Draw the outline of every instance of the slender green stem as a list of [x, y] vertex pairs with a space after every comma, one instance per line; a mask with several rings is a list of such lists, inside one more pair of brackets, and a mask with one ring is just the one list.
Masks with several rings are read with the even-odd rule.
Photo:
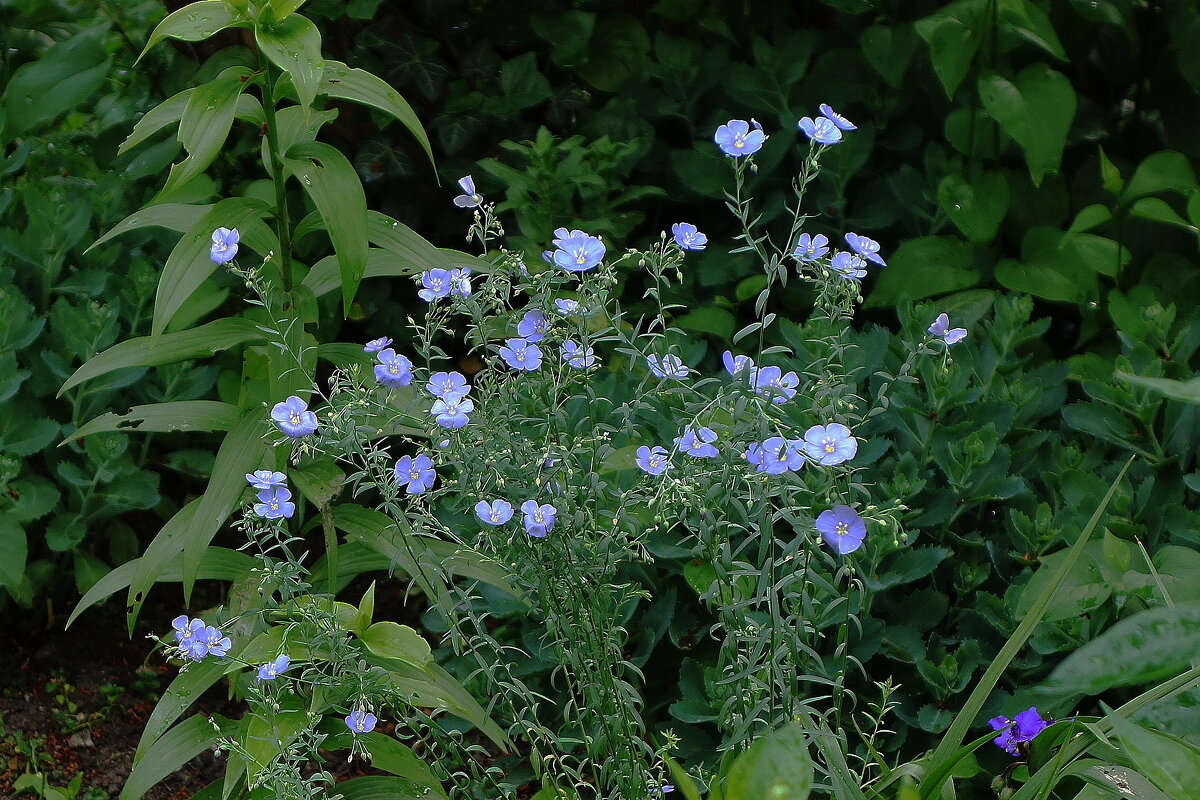
[[266, 134], [272, 175], [275, 191], [275, 209], [276, 231], [280, 247], [279, 264], [284, 291], [290, 292], [292, 285], [291, 250], [291, 227], [286, 195], [286, 178], [279, 146], [278, 127], [275, 111], [274, 80], [274, 72], [268, 64], [263, 63], [262, 69], [263, 79], [263, 108], [266, 125]]

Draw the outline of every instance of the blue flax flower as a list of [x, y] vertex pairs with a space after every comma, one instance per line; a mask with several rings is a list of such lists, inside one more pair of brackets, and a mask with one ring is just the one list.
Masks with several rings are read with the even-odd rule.
[[449, 271], [450, 294], [465, 297], [470, 295], [472, 290], [471, 281], [470, 277], [472, 273], [471, 268], [456, 268]]
[[258, 666], [256, 676], [258, 681], [268, 681], [273, 680], [288, 669], [290, 665], [290, 658], [286, 655], [280, 655], [274, 661]]
[[389, 348], [381, 351], [376, 354], [378, 362], [374, 367], [374, 373], [379, 383], [386, 387], [397, 387], [409, 385], [413, 379], [412, 363], [407, 357], [397, 354], [394, 349]]
[[761, 127], [756, 123], [753, 131], [750, 124], [743, 120], [734, 119], [718, 127], [714, 135], [714, 141], [724, 154], [736, 158], [754, 154], [760, 150], [768, 137], [763, 132]]
[[272, 408], [271, 417], [275, 424], [286, 436], [294, 438], [301, 437], [314, 433], [319, 425], [315, 413], [307, 409], [307, 404], [295, 395], [287, 397], [286, 401], [277, 404]]
[[520, 371], [534, 371], [540, 368], [542, 359], [542, 351], [538, 346], [523, 338], [511, 338], [506, 340], [506, 346], [499, 348], [499, 354], [510, 368]]
[[822, 145], [832, 145], [842, 140], [842, 132], [831, 120], [825, 117], [817, 117], [815, 120], [809, 117], [802, 117], [798, 123], [799, 129], [805, 133], [808, 138]]
[[1020, 756], [1022, 748], [1018, 746], [1034, 739], [1038, 734], [1049, 726], [1049, 722], [1042, 718], [1035, 707], [1031, 707], [1026, 711], [1017, 713], [1013, 719], [1000, 716], [991, 719], [987, 722], [992, 729], [1001, 732], [992, 742], [1001, 747], [1014, 756]]
[[423, 271], [421, 275], [421, 283], [423, 288], [418, 291], [419, 297], [427, 302], [433, 302], [434, 300], [447, 297], [451, 290], [451, 276], [450, 271], [438, 268]]
[[829, 249], [828, 244], [830, 240], [823, 234], [812, 235], [804, 233], [798, 237], [796, 247], [793, 252], [793, 257], [802, 262], [811, 262], [822, 257], [828, 253]]
[[966, 337], [967, 333], [965, 328], [949, 329], [949, 319], [947, 314], [941, 312], [934, 322], [928, 329], [929, 333], [943, 340], [948, 345], [952, 345], [960, 341]]
[[844, 237], [846, 242], [856, 253], [865, 259], [881, 266], [886, 266], [886, 262], [878, 253], [880, 245], [875, 240], [857, 234], [852, 232], [847, 232]]
[[716, 441], [718, 437], [714, 431], [707, 427], [696, 429], [687, 428], [681, 436], [675, 439], [675, 443], [680, 452], [698, 458], [712, 458], [718, 455], [717, 448], [711, 443]]
[[860, 279], [866, 276], [866, 261], [858, 255], [852, 253], [839, 251], [833, 257], [830, 262], [830, 268], [841, 277], [846, 280]]
[[553, 505], [547, 504], [539, 505], [534, 499], [522, 503], [523, 523], [526, 531], [530, 536], [543, 539], [554, 526], [557, 510]]
[[776, 475], [798, 470], [803, 467], [805, 460], [801, 448], [801, 440], [790, 440], [776, 436], [751, 445], [744, 454], [747, 461], [756, 467], [755, 471], [767, 474]]
[[780, 405], [795, 396], [799, 382], [799, 378], [795, 372], [782, 373], [781, 369], [776, 366], [768, 366], [752, 370], [749, 374], [748, 381], [750, 386], [756, 394], [769, 395], [772, 402]]
[[356, 710], [345, 718], [345, 723], [348, 729], [353, 733], [365, 733], [373, 731], [378, 721], [377, 715], [361, 710]]
[[695, 225], [689, 223], [682, 222], [672, 225], [673, 241], [683, 250], [693, 250], [697, 251], [705, 249], [708, 240], [706, 235], [698, 230]]
[[458, 185], [464, 194], [454, 197], [453, 202], [457, 207], [464, 208], [474, 208], [479, 206], [483, 201], [483, 197], [477, 193], [471, 174], [458, 179]]
[[471, 389], [463, 375], [455, 370], [451, 372], [438, 372], [432, 374], [425, 388], [432, 396], [445, 400], [449, 400], [453, 398], [462, 398], [468, 395]]
[[432, 461], [427, 455], [419, 455], [415, 457], [403, 456], [397, 462], [394, 469], [395, 479], [398, 486], [405, 486], [406, 494], [419, 494], [428, 490], [434, 483], [436, 476]]
[[857, 441], [847, 427], [837, 422], [825, 426], [817, 425], [810, 428], [805, 432], [803, 446], [805, 454], [812, 460], [823, 466], [836, 465], [852, 459], [857, 451]]
[[510, 503], [500, 498], [489, 503], [482, 500], [477, 503], [474, 508], [478, 519], [488, 525], [497, 526], [507, 523], [513, 517], [513, 509]]
[[281, 486], [275, 486], [260, 490], [257, 495], [259, 502], [254, 504], [253, 508], [255, 513], [260, 516], [269, 519], [291, 518], [295, 511], [295, 504], [290, 501], [292, 496], [290, 490]]
[[655, 476], [659, 475], [671, 467], [670, 454], [663, 446], [656, 446], [652, 448], [643, 445], [636, 450], [636, 463], [638, 467], [648, 474]]
[[394, 341], [389, 337], [381, 337], [370, 341], [363, 347], [363, 351], [369, 353], [377, 352], [390, 346]]
[[174, 636], [175, 640], [181, 649], [187, 649], [198, 633], [202, 633], [205, 628], [204, 622], [200, 618], [190, 619], [184, 614], [172, 620], [172, 625], [174, 629]]
[[678, 356], [672, 354], [668, 354], [661, 357], [651, 355], [647, 357], [647, 364], [652, 374], [659, 379], [674, 378], [685, 378], [689, 374], [689, 370]]
[[217, 264], [224, 264], [235, 258], [238, 251], [238, 244], [240, 240], [240, 234], [236, 228], [232, 229], [218, 227], [211, 235], [210, 260]]
[[814, 526], [829, 547], [841, 556], [856, 551], [863, 543], [866, 533], [865, 523], [853, 509], [844, 505], [837, 505], [819, 515]]
[[258, 470], [253, 473], [249, 473], [244, 476], [254, 489], [266, 489], [277, 486], [282, 486], [286, 484], [286, 476], [284, 473], [270, 470]]
[[748, 376], [752, 375], [755, 369], [754, 361], [751, 357], [744, 355], [740, 355], [734, 356], [731, 351], [725, 351], [722, 355], [723, 366], [730, 376], [735, 377]]
[[543, 339], [551, 324], [549, 319], [542, 311], [534, 309], [526, 312], [517, 326], [517, 335], [524, 338], [529, 342], [537, 342]]
[[192, 635], [186, 639], [186, 644], [182, 640], [179, 646], [185, 656], [192, 661], [201, 661], [208, 655], [222, 656], [227, 654], [231, 646], [231, 640], [223, 635], [218, 628], [201, 624], [194, 628]]
[[569, 231], [565, 228], [555, 229], [553, 243], [557, 248], [551, 255], [554, 264], [568, 271], [575, 272], [585, 272], [600, 264], [607, 250], [599, 237], [591, 236], [580, 230]]
[[857, 129], [856, 125], [850, 122], [847, 118], [833, 110], [828, 104], [821, 104], [819, 108], [821, 115], [829, 120], [839, 129], [845, 131], [852, 131]]
[[436, 423], [443, 428], [452, 429], [462, 428], [470, 422], [468, 414], [473, 410], [473, 401], [465, 397], [453, 397], [446, 399], [436, 399], [430, 408], [430, 413], [434, 415]]
[[574, 315], [582, 311], [581, 304], [576, 300], [559, 298], [554, 300], [557, 312], [565, 316]]
[[562, 360], [574, 369], [584, 369], [589, 368], [595, 364], [597, 360], [592, 347], [584, 347], [571, 340], [565, 340], [561, 347]]

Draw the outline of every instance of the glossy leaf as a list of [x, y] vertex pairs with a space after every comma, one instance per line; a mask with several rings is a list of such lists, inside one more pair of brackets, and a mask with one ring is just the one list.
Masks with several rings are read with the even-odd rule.
[[228, 137], [234, 118], [238, 99], [251, 72], [248, 67], [234, 66], [224, 70], [213, 80], [193, 89], [188, 97], [180, 122], [178, 136], [188, 155], [183, 161], [172, 166], [165, 184], [158, 194], [158, 201], [169, 196], [175, 191], [206, 170], [216, 158]]
[[723, 788], [723, 797], [727, 800], [759, 800], [766, 797], [775, 800], [807, 800], [813, 786], [814, 768], [808, 744], [808, 737], [800, 723], [793, 722], [756, 740], [749, 749], [734, 761]]
[[1141, 161], [1121, 194], [1120, 201], [1124, 205], [1139, 196], [1171, 191], [1186, 195], [1197, 186], [1195, 172], [1188, 157], [1177, 151], [1166, 150], [1151, 154]]
[[382, 621], [373, 624], [360, 635], [361, 642], [372, 652], [381, 657], [400, 660], [418, 666], [423, 666], [433, 660], [429, 644], [412, 628], [389, 621]]
[[122, 154], [149, 138], [165, 127], [179, 122], [183, 115], [194, 89], [190, 88], [184, 90], [161, 102], [138, 120], [130, 134], [121, 144], [118, 149], [118, 154]]
[[94, 29], [78, 34], [47, 49], [38, 59], [17, 67], [7, 78], [3, 94], [0, 98], [0, 135], [6, 141], [39, 127], [80, 104], [95, 92], [103, 83], [110, 70], [111, 62], [102, 44], [99, 32]]
[[1022, 70], [1013, 82], [994, 72], [984, 71], [978, 79], [979, 96], [988, 114], [1023, 148], [1033, 184], [1039, 185], [1047, 172], [1054, 172], [1059, 169], [1068, 131], [1074, 118], [1077, 102], [1075, 92], [1066, 76], [1051, 69], [1044, 63], [1037, 63]]
[[135, 211], [112, 228], [89, 246], [85, 252], [89, 252], [115, 237], [133, 230], [149, 227], [162, 227], [182, 233], [194, 226], [212, 209], [213, 205], [196, 205], [176, 203], [165, 203], [154, 205]]
[[1136, 768], [1160, 790], [1173, 800], [1193, 800], [1200, 785], [1200, 752], [1195, 747], [1147, 729], [1119, 715], [1110, 713], [1106, 718]]
[[893, 304], [904, 297], [914, 300], [971, 287], [979, 283], [980, 275], [973, 267], [973, 249], [957, 238], [929, 236], [906, 240], [888, 258], [888, 267], [878, 270], [875, 286], [865, 304], [868, 308]]
[[1008, 209], [1009, 201], [1008, 179], [1001, 173], [988, 170], [969, 183], [960, 175], [947, 175], [938, 185], [938, 203], [951, 222], [973, 243], [983, 245], [990, 243], [995, 236]]
[[323, 72], [323, 60], [321, 56], [321, 35], [315, 24], [303, 15], [293, 14], [272, 25], [255, 25], [256, 42], [263, 53], [276, 65], [289, 75], [300, 99], [302, 106], [310, 107], [314, 101]]
[[935, 73], [942, 84], [948, 97], [953, 98], [956, 90], [966, 75], [986, 33], [984, 15], [987, 7], [986, 0], [959, 0], [916, 22], [915, 29], [928, 46]]
[[221, 659], [211, 658], [190, 666], [187, 670], [177, 674], [159, 699], [146, 722], [133, 757], [135, 767], [149, 749], [200, 697], [205, 691], [218, 682], [226, 672], [226, 666]]
[[419, 120], [409, 103], [394, 89], [383, 80], [364, 70], [352, 68], [341, 62], [325, 60], [319, 93], [336, 98], [349, 100], [375, 108], [392, 116], [409, 130], [418, 141], [432, 164], [434, 160], [429, 140]]
[[138, 61], [156, 44], [167, 37], [190, 42], [202, 41], [229, 27], [248, 27], [250, 23], [233, 5], [225, 0], [201, 0], [191, 3], [167, 16], [155, 27], [145, 47], [139, 56]]

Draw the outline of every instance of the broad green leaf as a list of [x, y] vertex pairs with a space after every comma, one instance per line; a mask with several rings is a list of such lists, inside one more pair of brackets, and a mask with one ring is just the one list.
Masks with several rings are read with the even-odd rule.
[[1105, 191], [1115, 196], [1120, 195], [1124, 189], [1125, 183], [1119, 170], [1108, 157], [1102, 147], [1098, 147], [1098, 155], [1102, 186]]
[[1196, 232], [1200, 229], [1183, 219], [1166, 201], [1156, 197], [1143, 197], [1135, 201], [1130, 208], [1129, 214], [1135, 217], [1172, 225]]
[[1051, 300], [1074, 302], [1085, 296], [1095, 283], [1095, 276], [1068, 275], [1055, 266], [1042, 264], [1024, 264], [1013, 259], [1003, 259], [995, 268], [996, 281], [1008, 289]]
[[673, 784], [686, 800], [701, 800], [700, 792], [690, 774], [673, 759], [667, 756], [664, 761], [669, 771]]
[[724, 784], [723, 798], [730, 800], [807, 800], [813, 786], [814, 768], [808, 744], [808, 736], [799, 722], [793, 722], [760, 738], [734, 762]]
[[1200, 658], [1200, 601], [1146, 609], [1122, 620], [1072, 653], [1058, 665], [1043, 685], [1044, 691], [1057, 695], [1095, 695], [1114, 687], [1139, 685], [1158, 681], [1181, 672], [1195, 659]]
[[191, 3], [167, 16], [155, 27], [145, 47], [139, 56], [138, 61], [156, 44], [165, 38], [171, 38], [191, 42], [202, 41], [229, 27], [248, 27], [251, 21], [245, 17], [226, 0], [201, 0]]
[[[322, 110], [316, 111], [298, 106], [289, 106], [276, 112], [277, 139], [280, 152], [285, 152], [294, 145], [314, 141], [320, 128], [337, 117], [337, 110]], [[272, 174], [269, 138], [263, 136], [261, 142], [262, 162], [268, 174]], [[314, 212], [319, 220], [320, 213]], [[320, 228], [324, 229], [323, 220]], [[267, 182], [268, 187], [274, 185]]]
[[906, 72], [918, 45], [918, 36], [912, 23], [899, 23], [889, 20], [889, 24], [872, 25], [864, 30], [860, 37], [860, 52], [891, 88], [900, 89], [903, 85]]
[[307, 713], [299, 706], [300, 698], [293, 696], [284, 698], [277, 711], [252, 714], [249, 718], [245, 737], [242, 741], [250, 758], [246, 763], [247, 781], [253, 785], [262, 771], [288, 747], [308, 724]]
[[427, 764], [423, 761], [409, 748], [391, 737], [378, 732], [371, 732], [358, 735], [364, 741], [371, 756], [371, 766], [404, 778], [419, 785], [423, 792], [420, 796], [428, 800], [445, 800], [446, 796], [439, 781]]
[[302, 184], [324, 219], [337, 256], [342, 289], [343, 308], [348, 312], [365, 270], [368, 247], [366, 201], [362, 186], [353, 168], [344, 155], [329, 145], [317, 142], [310, 142], [294, 146], [288, 150], [284, 163], [287, 168]]
[[137, 122], [129, 135], [121, 144], [118, 149], [118, 155], [122, 154], [150, 137], [166, 126], [179, 122], [183, 115], [194, 89], [190, 88], [182, 91], [163, 101], [148, 112]]
[[189, 598], [195, 581], [198, 577], [204, 551], [236, 506], [246, 487], [245, 475], [259, 466], [268, 448], [264, 439], [266, 414], [259, 408], [251, 408], [230, 429], [217, 452], [210, 480], [204, 494], [199, 498], [195, 513], [184, 536], [184, 577], [183, 586], [185, 599]]
[[575, 70], [583, 79], [600, 90], [608, 92], [618, 92], [630, 77], [641, 73], [648, 59], [651, 43], [650, 38], [642, 22], [633, 13], [610, 11], [600, 15], [596, 22], [594, 31], [589, 43], [587, 61]]
[[1125, 204], [1142, 195], [1171, 191], [1186, 195], [1197, 186], [1194, 169], [1188, 157], [1179, 152], [1167, 150], [1154, 153], [1148, 156], [1138, 165], [1120, 197], [1120, 203]]
[[714, 335], [724, 342], [728, 342], [735, 331], [736, 322], [732, 314], [725, 310], [717, 307], [710, 306], [695, 310], [676, 319], [675, 324], [682, 329], [697, 331]]
[[432, 164], [434, 160], [429, 140], [417, 116], [407, 101], [394, 89], [383, 80], [364, 70], [351, 68], [341, 62], [325, 60], [322, 77], [318, 92], [328, 96], [352, 101], [375, 108], [392, 116], [409, 130], [418, 141]]
[[52, 46], [37, 59], [20, 66], [9, 76], [0, 104], [0, 136], [6, 141], [45, 124], [83, 102], [102, 85], [109, 71], [111, 62], [102, 43], [102, 29], [94, 28]]
[[105, 431], [145, 432], [200, 431], [227, 430], [237, 419], [239, 410], [237, 406], [217, 401], [176, 401], [163, 403], [135, 406], [125, 414], [106, 413], [87, 422], [61, 443], [64, 444], [78, 438]]
[[311, 502], [318, 507], [325, 507], [340, 492], [345, 479], [345, 473], [331, 460], [307, 462], [290, 470], [289, 475], [298, 490]]
[[935, 73], [945, 89], [948, 98], [952, 97], [966, 75], [987, 31], [984, 16], [987, 6], [987, 0], [959, 0], [914, 23], [915, 30], [927, 44]]
[[0, 587], [15, 589], [20, 585], [23, 578], [28, 549], [27, 538], [24, 530], [14, 517], [7, 515], [0, 515]]
[[412, 628], [389, 621], [381, 621], [371, 625], [360, 637], [365, 646], [375, 654], [384, 658], [397, 659], [420, 667], [430, 662], [432, 658], [429, 644]]
[[978, 284], [981, 275], [973, 268], [973, 248], [956, 237], [939, 237], [931, 236], [905, 240], [888, 259], [888, 267], [878, 269], [876, 285], [865, 303], [866, 307], [891, 306], [903, 297], [914, 300], [967, 288]]
[[434, 661], [419, 667], [400, 660], [378, 658], [368, 652], [364, 655], [366, 661], [383, 667], [388, 671], [387, 679], [392, 685], [392, 689], [409, 698], [414, 705], [444, 709], [476, 726], [484, 735], [505, 749], [514, 747], [511, 740], [492, 719], [466, 688]]
[[337, 784], [337, 792], [347, 800], [430, 800], [445, 795], [431, 794], [429, 788], [403, 777], [377, 776], [364, 776], [354, 778]]
[[86, 253], [115, 237], [133, 230], [149, 227], [162, 227], [182, 233], [194, 226], [212, 209], [213, 205], [195, 205], [175, 203], [165, 203], [150, 206], [134, 212], [120, 222], [89, 246]]
[[297, 10], [305, 4], [308, 0], [269, 0], [269, 6], [275, 20], [282, 20]]
[[1136, 768], [1160, 790], [1173, 800], [1194, 800], [1197, 788], [1200, 784], [1200, 755], [1194, 747], [1147, 729], [1117, 714], [1110, 713], [1106, 719]]
[[[157, 783], [177, 770], [197, 755], [213, 746], [222, 734], [222, 729], [217, 727], [206, 716], [196, 715], [185, 720], [160, 737], [143, 755], [142, 759], [132, 768], [118, 800], [138, 800]], [[223, 728], [230, 729], [229, 722], [218, 719], [218, 724], [224, 723]]]
[[1076, 95], [1068, 79], [1042, 62], [1024, 68], [1014, 82], [994, 72], [985, 71], [979, 76], [978, 87], [980, 98], [989, 115], [1023, 148], [1033, 184], [1040, 185], [1046, 172], [1056, 172], [1059, 168], [1067, 134], [1074, 118], [1077, 102]]
[[241, 235], [241, 247], [249, 247], [263, 254], [280, 249], [275, 236], [260, 219], [271, 211], [267, 204], [257, 199], [236, 197], [219, 201], [187, 231], [173, 249], [159, 278], [152, 327], [152, 336], [161, 335], [182, 305], [218, 267], [210, 258], [211, 233], [218, 227], [237, 228]]
[[1069, 60], [1047, 14], [1036, 3], [1025, 0], [999, 0], [998, 10], [1002, 25], [1006, 26], [1018, 35], [1038, 46], [1060, 61]]
[[157, 336], [141, 337], [121, 342], [95, 356], [76, 370], [59, 391], [59, 395], [84, 382], [118, 369], [141, 366], [154, 366], [211, 356], [217, 352], [245, 343], [263, 341], [266, 335], [250, 320], [239, 318], [225, 318], [211, 322], [193, 329]]
[[156, 200], [162, 200], [206, 170], [220, 152], [231, 129], [239, 97], [251, 72], [250, 68], [239, 65], [227, 68], [211, 81], [193, 89], [188, 97], [179, 125], [178, 138], [189, 155], [181, 162], [172, 166], [167, 179]]
[[315, 24], [303, 15], [292, 15], [273, 25], [265, 26], [261, 24], [255, 26], [255, 35], [258, 46], [269, 59], [289, 75], [300, 99], [301, 105], [306, 108], [312, 106], [323, 71], [323, 60], [321, 56], [321, 35]]
[[1112, 219], [1112, 214], [1108, 207], [1100, 204], [1093, 204], [1080, 209], [1067, 232], [1069, 235], [1089, 230]]
[[960, 175], [947, 175], [938, 185], [938, 202], [944, 213], [971, 242], [982, 246], [990, 243], [995, 236], [1009, 206], [1009, 190], [1007, 178], [1001, 172], [989, 171], [980, 175], [973, 183], [969, 183]]
[[[428, 268], [418, 263], [378, 248], [368, 248], [366, 264], [362, 278], [383, 277], [398, 277], [414, 275]], [[302, 285], [309, 289], [317, 298], [337, 289], [341, 284], [337, 255], [332, 255], [321, 259], [311, 268], [302, 281]], [[416, 287], [412, 288], [415, 296]]]
[[1188, 403], [1200, 403], [1200, 377], [1195, 377], [1185, 381], [1143, 376], [1117, 370], [1114, 375], [1119, 379], [1154, 391], [1170, 399]]

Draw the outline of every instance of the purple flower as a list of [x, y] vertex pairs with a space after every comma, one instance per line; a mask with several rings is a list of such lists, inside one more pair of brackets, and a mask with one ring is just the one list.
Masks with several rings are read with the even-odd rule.
[[456, 371], [451, 372], [439, 372], [432, 374], [425, 388], [432, 396], [445, 400], [456, 398], [462, 398], [468, 395], [471, 389], [464, 376]]
[[831, 120], [825, 117], [817, 117], [815, 121], [809, 117], [802, 117], [798, 123], [799, 129], [805, 133], [808, 138], [822, 145], [832, 145], [842, 140], [842, 132]]
[[554, 301], [558, 313], [567, 316], [573, 315], [582, 312], [581, 304], [576, 300], [572, 299], [563, 299], [559, 298]]
[[752, 370], [749, 374], [748, 383], [756, 394], [769, 395], [772, 402], [780, 405], [795, 396], [799, 383], [799, 379], [795, 372], [789, 372], [784, 375], [778, 366], [768, 366]]
[[857, 129], [857, 126], [850, 122], [847, 118], [836, 112], [827, 104], [821, 104], [819, 107], [820, 113], [842, 131], [852, 131]]
[[580, 230], [569, 231], [565, 228], [555, 229], [553, 243], [557, 248], [552, 254], [553, 263], [569, 272], [583, 272], [592, 269], [602, 261], [607, 250], [600, 238], [591, 236]]
[[812, 460], [823, 466], [836, 465], [852, 459], [857, 451], [857, 441], [846, 426], [838, 423], [832, 423], [825, 426], [817, 425], [808, 429], [803, 438], [803, 448], [806, 455]]
[[597, 360], [592, 347], [584, 347], [571, 340], [565, 340], [561, 347], [562, 360], [574, 369], [586, 369], [594, 365]]
[[542, 351], [536, 344], [532, 344], [523, 338], [511, 338], [506, 341], [506, 346], [499, 348], [499, 353], [508, 366], [518, 371], [534, 371], [540, 368], [542, 357]]
[[550, 320], [542, 311], [534, 309], [526, 312], [522, 319], [517, 326], [517, 335], [524, 338], [529, 342], [540, 342], [550, 327]]
[[845, 555], [856, 551], [865, 539], [866, 529], [865, 523], [853, 509], [844, 505], [838, 505], [819, 514], [814, 526], [827, 545], [839, 555]]
[[410, 360], [404, 356], [397, 354], [394, 349], [388, 348], [377, 353], [376, 357], [379, 363], [374, 366], [374, 373], [379, 383], [386, 387], [397, 387], [409, 385], [413, 379], [412, 364]]
[[652, 448], [643, 445], [636, 450], [636, 463], [638, 467], [648, 474], [655, 476], [659, 475], [671, 467], [670, 454], [663, 446], [656, 446]]
[[523, 503], [521, 507], [523, 514], [523, 523], [526, 531], [530, 536], [543, 539], [554, 526], [557, 510], [553, 505], [545, 504], [539, 505], [535, 500], [530, 500]]
[[745, 355], [740, 355], [734, 356], [731, 351], [725, 351], [722, 355], [723, 366], [730, 376], [735, 377], [748, 375], [752, 375], [755, 368], [753, 359]]
[[423, 271], [421, 275], [422, 288], [418, 293], [419, 297], [428, 302], [449, 296], [451, 289], [451, 276], [450, 271], [438, 268]]
[[695, 225], [682, 222], [672, 225], [672, 233], [674, 242], [683, 250], [703, 250], [708, 240], [706, 235], [698, 230]]
[[377, 715], [361, 710], [356, 710], [345, 718], [345, 723], [348, 729], [353, 733], [365, 733], [373, 731], [378, 721]]
[[270, 470], [260, 470], [247, 474], [244, 476], [254, 489], [266, 489], [277, 486], [281, 486], [286, 484], [286, 476], [284, 473]]
[[438, 398], [431, 406], [430, 413], [434, 415], [436, 423], [443, 428], [452, 429], [461, 428], [469, 423], [468, 415], [473, 409], [473, 401], [465, 397], [453, 397], [446, 399]]
[[193, 661], [201, 661], [208, 655], [222, 656], [227, 654], [231, 646], [231, 641], [228, 637], [224, 637], [221, 631], [216, 627], [201, 625], [194, 628], [191, 636], [187, 638], [186, 643], [182, 640], [179, 646], [185, 656]]
[[499, 499], [491, 502], [481, 500], [474, 507], [476, 515], [481, 521], [488, 525], [497, 526], [507, 523], [513, 517], [513, 509], [510, 503], [504, 500]]
[[867, 272], [865, 268], [866, 263], [863, 258], [855, 254], [839, 251], [833, 257], [830, 262], [830, 268], [846, 280], [860, 279], [866, 276]]
[[675, 786], [673, 785], [667, 784], [660, 787], [650, 787], [649, 792], [652, 794], [663, 794], [670, 793], [675, 791]]
[[848, 245], [859, 255], [865, 259], [881, 266], [886, 266], [886, 262], [879, 254], [879, 244], [874, 240], [864, 236], [860, 236], [852, 232], [847, 232], [844, 237]]
[[1035, 738], [1038, 734], [1049, 726], [1049, 722], [1041, 718], [1035, 706], [1026, 711], [1020, 712], [1012, 719], [1001, 716], [990, 719], [988, 723], [994, 731], [1003, 731], [993, 741], [1012, 755], [1020, 757], [1022, 748], [1018, 746]]
[[685, 378], [689, 374], [689, 370], [678, 356], [672, 354], [668, 354], [661, 357], [651, 355], [647, 357], [647, 363], [651, 373], [660, 379], [673, 378]]
[[394, 469], [395, 479], [398, 486], [405, 486], [406, 494], [419, 494], [428, 490], [433, 484], [436, 479], [436, 473], [434, 469], [432, 460], [426, 455], [419, 455], [414, 458], [410, 456], [403, 456], [397, 462]]
[[314, 412], [307, 410], [307, 404], [295, 395], [287, 397], [286, 401], [277, 404], [272, 408], [271, 417], [275, 424], [286, 436], [294, 438], [305, 436], [314, 433], [318, 426], [317, 418]]
[[260, 490], [257, 495], [259, 502], [253, 505], [254, 512], [261, 517], [269, 519], [291, 518], [295, 511], [295, 504], [291, 502], [291, 492], [286, 487], [275, 486]]
[[205, 625], [202, 619], [198, 618], [194, 619], [190, 619], [185, 615], [181, 615], [172, 621], [175, 640], [181, 649], [187, 649], [196, 636], [205, 629]]
[[948, 345], [954, 344], [965, 338], [967, 332], [965, 328], [959, 328], [949, 329], [949, 319], [947, 313], [940, 313], [932, 325], [927, 329], [929, 333], [942, 340]]
[[210, 260], [217, 264], [227, 263], [236, 257], [240, 235], [236, 228], [230, 229], [223, 227], [218, 227], [211, 235]]
[[470, 277], [472, 273], [471, 268], [456, 268], [449, 271], [450, 294], [465, 297], [471, 294], [472, 289]]
[[258, 681], [268, 681], [273, 680], [288, 669], [290, 662], [288, 655], [280, 655], [274, 661], [258, 666], [256, 676]]
[[760, 126], [755, 123], [755, 129], [751, 130], [750, 124], [743, 120], [734, 119], [718, 127], [714, 135], [714, 140], [723, 153], [731, 157], [737, 158], [755, 153], [760, 150], [768, 137], [763, 132]]
[[712, 458], [718, 455], [717, 448], [711, 443], [717, 441], [718, 435], [708, 427], [702, 427], [698, 429], [687, 428], [681, 436], [674, 440], [679, 451], [696, 458]]
[[369, 353], [376, 352], [388, 347], [394, 342], [390, 337], [382, 337], [370, 341], [363, 347], [363, 351]]
[[789, 440], [777, 436], [768, 438], [761, 443], [753, 443], [744, 454], [747, 461], [756, 467], [756, 472], [775, 475], [797, 470], [803, 467], [805, 461], [799, 440]]
[[458, 179], [458, 185], [464, 194], [454, 197], [453, 202], [457, 207], [464, 208], [474, 208], [479, 206], [483, 201], [483, 197], [477, 193], [471, 174]]
[[829, 249], [827, 245], [830, 240], [823, 234], [812, 235], [804, 233], [798, 237], [796, 247], [793, 252], [793, 257], [802, 262], [811, 262], [827, 254]]

